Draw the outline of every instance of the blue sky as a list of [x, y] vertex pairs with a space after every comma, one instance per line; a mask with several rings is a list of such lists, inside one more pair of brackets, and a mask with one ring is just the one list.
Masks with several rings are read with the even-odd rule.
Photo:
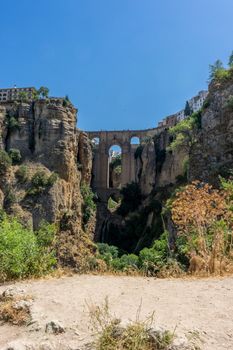
[[67, 94], [79, 110], [78, 126], [85, 130], [139, 129], [153, 127], [165, 116], [173, 113], [182, 108], [186, 100], [207, 86], [208, 66], [218, 58], [226, 62], [233, 47], [233, 0], [227, 0], [42, 0], [38, 1], [22, 0], [0, 1], [0, 48], [1, 52], [0, 79], [0, 87], [19, 86], [48, 86], [52, 96], [63, 96]]

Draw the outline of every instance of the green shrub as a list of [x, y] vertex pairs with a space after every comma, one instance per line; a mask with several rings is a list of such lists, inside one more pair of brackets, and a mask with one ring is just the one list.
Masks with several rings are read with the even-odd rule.
[[51, 238], [49, 241], [43, 238], [49, 232], [54, 235], [54, 231], [50, 225], [45, 225], [35, 234], [30, 230], [25, 228], [14, 218], [10, 218], [3, 214], [0, 224], [0, 281], [33, 276], [40, 276], [50, 271], [55, 266], [56, 262], [54, 251], [47, 243], [51, 242]]
[[28, 195], [36, 195], [41, 193], [45, 191], [47, 188], [52, 186], [58, 179], [58, 175], [56, 173], [52, 173], [49, 177], [44, 170], [38, 170], [33, 176], [31, 180], [31, 186], [29, 190], [28, 191]]
[[148, 272], [148, 271], [152, 274], [154, 274], [158, 272], [160, 268], [161, 267], [166, 263], [169, 251], [168, 242], [167, 232], [164, 232], [159, 239], [154, 241], [152, 248], [145, 248], [139, 252], [139, 260], [140, 266], [144, 271]]
[[10, 131], [13, 131], [18, 129], [19, 127], [19, 123], [16, 117], [12, 116], [7, 116], [7, 126]]
[[9, 168], [12, 164], [12, 161], [7, 152], [3, 150], [0, 150], [0, 175], [4, 175]]
[[82, 184], [81, 188], [81, 192], [83, 199], [83, 204], [82, 208], [83, 216], [83, 222], [84, 226], [86, 225], [93, 214], [95, 213], [96, 209], [96, 205], [94, 201], [95, 196], [90, 187], [86, 184]]
[[121, 256], [111, 260], [110, 266], [113, 270], [120, 271], [125, 271], [130, 268], [138, 269], [139, 263], [139, 258], [137, 255], [133, 254], [125, 254]]
[[16, 176], [16, 177], [20, 183], [24, 183], [27, 182], [28, 178], [28, 167], [25, 165], [21, 165], [18, 169], [15, 174]]
[[118, 256], [118, 248], [116, 246], [112, 246], [105, 243], [98, 243], [97, 245], [98, 251], [100, 255], [110, 254], [112, 257], [113, 258], [117, 258]]
[[20, 163], [22, 158], [21, 155], [20, 150], [12, 148], [13, 149], [10, 149], [8, 153], [12, 161], [12, 163], [13, 165], [18, 164]]
[[233, 111], [233, 96], [231, 96], [228, 100], [226, 104], [226, 107], [231, 111]]
[[13, 204], [17, 201], [15, 192], [14, 191], [12, 187], [8, 185], [5, 190], [4, 206], [7, 207], [11, 206]]
[[47, 182], [46, 186], [53, 186], [55, 184], [59, 177], [58, 174], [53, 172], [49, 177], [47, 180]]

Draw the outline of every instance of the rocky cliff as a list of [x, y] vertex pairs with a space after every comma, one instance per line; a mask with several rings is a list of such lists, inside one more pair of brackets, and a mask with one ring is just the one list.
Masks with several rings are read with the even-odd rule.
[[83, 199], [81, 195], [80, 187], [83, 182], [90, 184], [92, 160], [91, 147], [86, 135], [76, 129], [77, 119], [76, 110], [72, 105], [64, 106], [62, 99], [49, 99], [41, 100], [31, 103], [6, 103], [0, 105], [0, 141], [1, 155], [5, 155], [5, 151], [10, 155], [17, 153], [18, 159], [13, 160], [12, 165], [2, 169], [0, 179], [0, 206], [9, 213], [15, 215], [26, 225], [37, 228], [43, 220], [56, 224], [58, 228], [58, 249], [60, 260], [65, 264], [74, 265], [81, 256], [92, 249], [92, 245], [93, 225], [85, 232], [83, 225], [83, 214], [82, 207]]
[[218, 82], [211, 82], [209, 89], [209, 94], [207, 100], [207, 107], [202, 114], [202, 127], [199, 134], [197, 142], [190, 159], [190, 180], [198, 179], [217, 184], [218, 180], [218, 175], [227, 175], [232, 168], [233, 170], [233, 111], [233, 73], [226, 81]]

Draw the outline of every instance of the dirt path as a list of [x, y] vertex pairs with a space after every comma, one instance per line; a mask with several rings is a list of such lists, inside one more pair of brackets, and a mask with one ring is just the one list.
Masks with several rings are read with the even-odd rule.
[[[33, 319], [37, 321], [36, 326], [24, 327], [1, 325], [0, 330], [0, 349], [5, 349], [6, 345], [12, 341], [32, 341], [36, 339], [44, 342], [48, 340], [55, 344], [55, 349], [59, 349], [58, 342], [63, 350], [69, 341], [70, 349], [77, 349], [90, 339], [90, 331], [88, 327], [88, 317], [86, 303], [100, 304], [108, 295], [111, 310], [125, 322], [134, 319], [140, 303], [142, 303], [141, 318], [143, 319], [155, 310], [155, 324], [173, 330], [176, 326], [176, 334], [187, 334], [190, 330], [194, 334], [198, 333], [204, 341], [202, 349], [207, 350], [218, 350], [233, 349], [233, 278], [192, 280], [186, 280], [176, 279], [172, 280], [135, 277], [96, 276], [84, 275], [63, 278], [16, 283], [16, 286], [21, 287], [29, 294], [33, 295], [35, 299], [32, 310], [33, 314]], [[66, 328], [66, 333], [57, 336], [53, 335], [49, 336], [44, 331], [46, 322], [59, 319]], [[6, 286], [0, 286], [0, 292], [4, 290]]]

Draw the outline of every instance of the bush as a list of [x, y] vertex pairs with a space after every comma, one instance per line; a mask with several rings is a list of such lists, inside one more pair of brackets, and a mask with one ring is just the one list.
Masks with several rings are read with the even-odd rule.
[[0, 150], [0, 175], [4, 175], [9, 168], [12, 164], [12, 161], [10, 157], [6, 151], [2, 150]]
[[48, 241], [41, 238], [45, 236], [48, 231], [54, 236], [54, 227], [50, 225], [43, 225], [39, 231], [35, 234], [30, 230], [25, 228], [14, 218], [10, 218], [5, 215], [3, 215], [0, 225], [0, 281], [33, 276], [40, 276], [50, 271], [55, 266], [56, 262], [54, 251], [51, 247], [47, 245]]
[[99, 254], [103, 256], [103, 255], [108, 254], [110, 254], [111, 255], [113, 259], [118, 257], [118, 248], [114, 246], [109, 245], [105, 243], [98, 243], [97, 246]]
[[124, 326], [121, 325], [121, 320], [112, 315], [109, 309], [108, 299], [106, 297], [104, 304], [100, 306], [88, 305], [89, 311], [89, 315], [92, 327], [97, 336], [95, 342], [91, 345], [94, 349], [99, 350], [166, 350], [170, 349], [175, 335], [166, 330], [162, 331], [153, 330], [152, 326], [154, 318], [154, 312], [144, 321], [139, 320], [139, 309], [135, 320]]
[[15, 174], [17, 178], [20, 183], [24, 183], [27, 182], [28, 178], [28, 167], [25, 165], [21, 165], [18, 169]]
[[231, 111], [233, 111], [233, 96], [231, 96], [228, 100], [226, 104], [226, 107]]
[[12, 187], [13, 186], [8, 185], [5, 189], [5, 190], [4, 207], [8, 207], [15, 203], [16, 201], [16, 195]]
[[153, 246], [150, 248], [145, 248], [139, 252], [139, 260], [140, 266], [145, 273], [155, 274], [159, 271], [162, 266], [166, 264], [169, 253], [168, 237], [168, 233], [164, 232], [159, 239], [154, 241]]
[[9, 152], [8, 152], [13, 164], [13, 165], [18, 164], [19, 164], [22, 158], [21, 155], [20, 150], [16, 149], [10, 149]]
[[83, 216], [83, 222], [84, 226], [87, 224], [93, 214], [95, 213], [96, 209], [96, 205], [94, 201], [95, 196], [91, 189], [88, 185], [84, 184], [82, 184], [81, 188], [81, 192], [83, 199], [83, 204], [82, 208]]
[[7, 126], [10, 131], [13, 131], [18, 129], [19, 127], [19, 123], [17, 119], [13, 116], [8, 116], [7, 119]]
[[49, 177], [44, 170], [38, 170], [33, 176], [31, 180], [31, 187], [28, 191], [28, 195], [35, 195], [39, 194], [43, 192], [49, 187], [50, 187], [58, 180], [58, 176], [56, 173], [52, 173]]
[[138, 268], [139, 262], [139, 258], [137, 255], [133, 254], [124, 254], [119, 258], [113, 259], [111, 265], [115, 270], [122, 271], [126, 270], [129, 268], [139, 269]]

